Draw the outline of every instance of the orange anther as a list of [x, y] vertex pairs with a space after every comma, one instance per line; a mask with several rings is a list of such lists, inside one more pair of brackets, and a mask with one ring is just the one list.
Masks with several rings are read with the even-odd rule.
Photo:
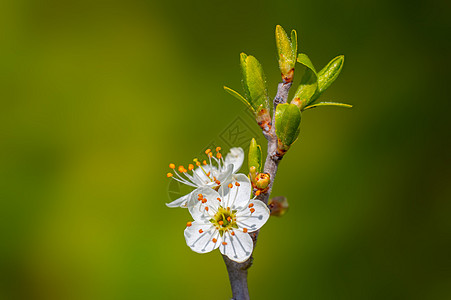
[[[220, 181], [218, 180], [217, 180], [214, 182], [218, 185], [220, 185]], [[168, 174], [170, 174], [169, 172]], [[172, 174], [171, 175], [172, 177]]]
[[256, 209], [252, 208], [250, 210], [251, 213], [255, 212], [255, 210]]
[[171, 173], [167, 173], [167, 176], [168, 178], [173, 176], [173, 174]]
[[211, 152], [211, 149], [207, 149], [205, 152], [205, 154], [207, 154]]
[[243, 228], [243, 232], [246, 233], [248, 232], [247, 228]]
[[251, 202], [248, 207], [251, 208], [254, 206], [253, 202], [252, 204]]
[[202, 163], [205, 165], [207, 165], [207, 163], [205, 159]]
[[216, 237], [215, 239], [214, 237], [212, 240], [213, 243], [216, 243], [217, 241]]
[[259, 196], [261, 193], [260, 189], [259, 191], [258, 189], [255, 193], [255, 196]]
[[232, 231], [231, 234], [233, 237], [235, 235], [234, 231]]
[[206, 208], [205, 206], [205, 210], [208, 211], [209, 209], [208, 205]]
[[208, 172], [207, 174], [208, 178], [210, 176], [210, 172]]
[[204, 197], [202, 200], [202, 203], [206, 203], [207, 201], [206, 197], [205, 199]]
[[171, 163], [169, 164], [169, 168], [174, 169], [175, 169], [175, 164]]
[[198, 197], [203, 197], [203, 195], [202, 194], [198, 194]]
[[207, 157], [212, 157], [213, 155], [212, 151], [211, 153], [210, 151], [207, 155], [209, 156]]
[[231, 222], [231, 217], [227, 217], [227, 221], [230, 222]]
[[213, 180], [216, 181], [217, 180], [216, 177], [213, 176]]
[[192, 225], [192, 222], [187, 222], [186, 226], [189, 227]]
[[194, 169], [194, 168], [193, 164], [189, 164], [188, 167], [188, 168], [190, 171]]
[[199, 229], [199, 233], [203, 233], [203, 230], [201, 229]]
[[216, 146], [216, 152], [219, 152], [221, 149], [222, 148], [218, 146], [217, 148]]
[[222, 226], [223, 225], [223, 221], [219, 221], [218, 224]]
[[202, 164], [198, 161], [196, 161], [196, 165], [199, 166]]
[[222, 200], [218, 197], [217, 200], [220, 201]]
[[230, 207], [227, 207], [227, 210], [230, 211]]
[[236, 187], [237, 186], [241, 186], [240, 185], [238, 182], [235, 182]]
[[234, 187], [233, 186], [231, 182], [228, 186], [230, 188]]
[[186, 172], [186, 170], [183, 166], [179, 166], [178, 169], [179, 172]]
[[227, 242], [222, 242], [223, 245], [227, 245]]
[[216, 156], [219, 160], [220, 158], [221, 160], [222, 154], [218, 152], [216, 155]]

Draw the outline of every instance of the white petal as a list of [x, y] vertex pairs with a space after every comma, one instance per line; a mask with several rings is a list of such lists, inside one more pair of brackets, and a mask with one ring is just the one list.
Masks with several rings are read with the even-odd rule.
[[239, 231], [234, 231], [235, 235], [232, 235], [228, 232], [224, 233], [223, 240], [226, 244], [221, 243], [219, 248], [221, 253], [228, 257], [232, 260], [240, 263], [245, 261], [251, 256], [253, 249], [253, 242], [251, 237], [246, 233]]
[[[191, 226], [187, 227], [184, 232], [185, 239], [188, 246], [194, 251], [198, 253], [206, 253], [218, 248], [222, 241], [221, 236], [220, 238], [219, 233], [212, 224], [196, 223], [198, 222], [194, 221]], [[216, 239], [216, 243], [212, 242], [214, 237]]]
[[[209, 221], [214, 215], [217, 212], [220, 202], [216, 199], [220, 197], [216, 191], [209, 187], [203, 187], [195, 190], [192, 194], [189, 201], [188, 206], [189, 211], [195, 221], [199, 222], [208, 223]], [[207, 199], [206, 203], [202, 203], [202, 201], [198, 200], [199, 194], [203, 194], [203, 198]], [[208, 210], [205, 208], [208, 207]]]
[[235, 173], [241, 168], [244, 158], [244, 151], [243, 149], [239, 147], [234, 147], [236, 148], [231, 148], [229, 153], [226, 155], [225, 162], [226, 165], [233, 165], [233, 173]]
[[166, 206], [172, 208], [177, 207], [181, 207], [185, 208], [187, 207], [187, 203], [191, 196], [192, 192], [179, 198], [169, 203], [166, 203]]
[[219, 174], [218, 172], [217, 181], [218, 179], [221, 183], [226, 180], [232, 175], [233, 171], [233, 165], [227, 165]]
[[248, 207], [240, 211], [238, 211], [236, 215], [237, 219], [237, 225], [241, 228], [239, 229], [246, 228], [250, 232], [256, 231], [262, 227], [266, 223], [270, 216], [270, 212], [268, 208], [262, 201], [258, 200], [250, 200], [249, 203], [255, 211], [251, 214], [251, 209]]
[[[218, 191], [224, 200], [224, 206], [227, 207], [227, 206], [232, 208], [232, 210], [241, 210], [245, 208], [249, 203], [252, 189], [250, 180], [246, 175], [242, 174], [235, 174], [237, 175], [232, 175], [230, 179], [221, 184], [221, 186]], [[232, 184], [232, 188], [229, 188], [229, 184]], [[235, 185], [238, 181], [239, 186]]]
[[211, 169], [210, 165], [204, 165], [202, 166], [197, 168], [193, 170], [193, 177], [195, 178], [196, 182], [199, 186], [202, 186], [208, 184], [212, 182], [211, 179], [205, 174], [210, 172], [213, 173], [217, 172], [217, 169], [214, 165]]

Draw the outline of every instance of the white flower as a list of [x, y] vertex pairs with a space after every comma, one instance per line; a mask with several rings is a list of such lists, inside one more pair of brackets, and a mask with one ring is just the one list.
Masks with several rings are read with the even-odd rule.
[[[237, 147], [231, 148], [229, 153], [226, 156], [225, 161], [220, 152], [221, 147], [216, 147], [216, 156], [214, 156], [211, 150], [207, 149], [206, 153], [209, 160], [209, 164], [205, 159], [202, 164], [196, 159], [194, 161], [198, 167], [195, 169], [193, 163], [189, 165], [187, 171], [183, 166], [179, 166], [178, 169], [179, 173], [175, 169], [175, 165], [170, 163], [169, 167], [173, 170], [174, 174], [168, 172], [167, 176], [172, 178], [177, 181], [195, 188], [192, 192], [166, 204], [169, 207], [187, 207], [187, 203], [192, 194], [196, 194], [198, 188], [203, 187], [217, 188], [225, 180], [227, 180], [230, 175], [235, 173], [240, 169], [244, 159], [244, 152], [242, 148]], [[192, 175], [187, 173], [192, 170]], [[212, 164], [216, 161], [216, 165]], [[180, 172], [183, 176], [179, 174]]]
[[221, 185], [217, 192], [210, 188], [202, 188], [198, 189], [197, 193], [192, 195], [188, 203], [188, 208], [194, 220], [193, 222], [188, 222], [184, 234], [188, 246], [194, 251], [200, 253], [207, 253], [219, 247], [220, 252], [236, 262], [244, 262], [249, 258], [253, 250], [253, 241], [248, 233], [259, 230], [266, 222], [270, 216], [270, 212], [267, 206], [261, 200], [250, 199], [252, 189], [251, 184], [247, 176], [243, 174], [232, 175], [228, 181]]

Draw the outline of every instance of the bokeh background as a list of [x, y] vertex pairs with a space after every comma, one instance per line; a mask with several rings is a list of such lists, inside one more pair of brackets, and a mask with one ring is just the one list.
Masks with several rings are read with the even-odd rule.
[[273, 195], [287, 195], [291, 206], [284, 218], [272, 218], [261, 233], [249, 279], [252, 299], [451, 299], [451, 157], [449, 88], [450, 52], [450, 2], [443, 0], [421, 1], [260, 1], [118, 1], [1, 0], [0, 6], [0, 299], [228, 299], [231, 295], [225, 268], [218, 251], [200, 256], [186, 246], [182, 233], [190, 216], [186, 210], [165, 208], [175, 188], [166, 177], [169, 162], [186, 165], [209, 144], [220, 144], [226, 152], [231, 143], [245, 143], [230, 132], [243, 131], [247, 138], [255, 134], [264, 143], [257, 126], [249, 119], [244, 106], [221, 89], [224, 84], [240, 91], [239, 53], [244, 51], [257, 57], [264, 66], [272, 97], [279, 80], [274, 34], [276, 24], [298, 31], [300, 50], [308, 54], [319, 69], [339, 53], [346, 56], [345, 66], [339, 78], [321, 98], [355, 104], [353, 109], [319, 108], [303, 113], [301, 137], [281, 163]]

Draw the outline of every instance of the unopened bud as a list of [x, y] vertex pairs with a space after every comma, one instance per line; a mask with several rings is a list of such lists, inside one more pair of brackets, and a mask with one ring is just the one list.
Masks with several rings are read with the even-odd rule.
[[255, 184], [256, 178], [257, 173], [256, 168], [255, 166], [251, 166], [250, 168], [250, 172], [249, 177], [250, 175], [251, 182]]
[[270, 181], [270, 175], [266, 173], [259, 173], [256, 178], [256, 186], [259, 190], [266, 191], [269, 185]]
[[279, 217], [282, 216], [288, 211], [289, 205], [286, 197], [282, 196], [278, 196], [269, 200], [268, 206], [269, 206], [271, 212], [271, 216], [275, 216]]

